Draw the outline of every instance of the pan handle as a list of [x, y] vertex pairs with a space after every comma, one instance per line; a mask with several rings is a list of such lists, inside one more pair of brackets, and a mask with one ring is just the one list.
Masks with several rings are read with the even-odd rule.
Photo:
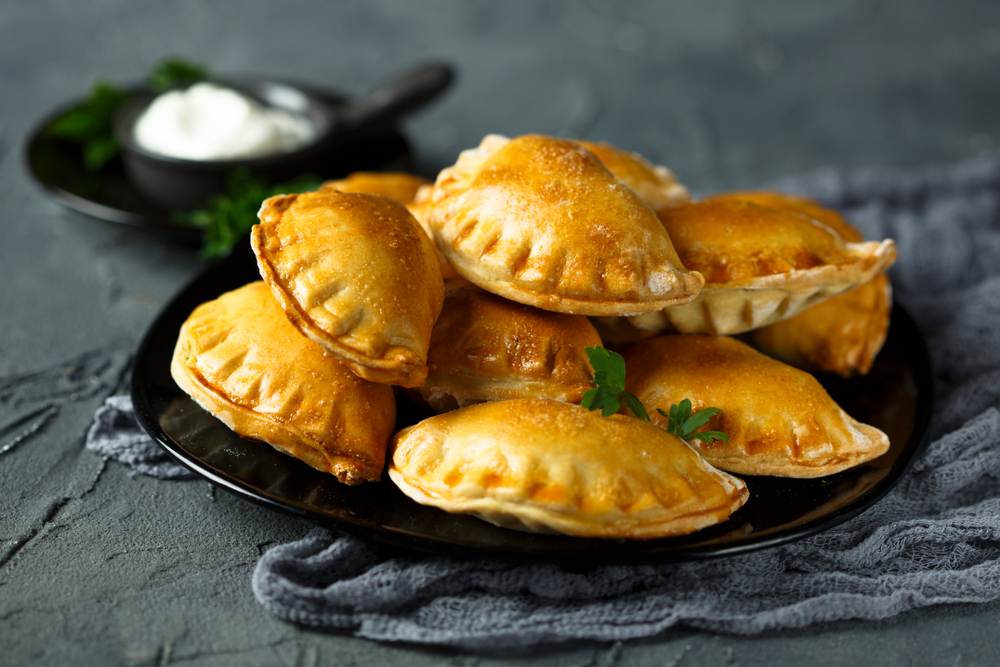
[[353, 132], [378, 126], [390, 124], [404, 115], [425, 105], [440, 95], [451, 83], [454, 78], [454, 72], [450, 66], [440, 63], [426, 63], [409, 70], [383, 84], [366, 95], [348, 102], [346, 107], [342, 108], [339, 120], [341, 131]]

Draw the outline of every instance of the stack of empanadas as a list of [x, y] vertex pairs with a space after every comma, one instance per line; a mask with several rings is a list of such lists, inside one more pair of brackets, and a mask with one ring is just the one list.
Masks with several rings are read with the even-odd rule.
[[[243, 437], [260, 439], [348, 483], [379, 479], [387, 458], [389, 479], [415, 501], [517, 529], [604, 538], [650, 538], [685, 534], [726, 520], [750, 497], [745, 481], [733, 475], [823, 476], [869, 461], [889, 448], [885, 434], [848, 416], [807, 370], [866, 373], [885, 338], [891, 301], [886, 269], [896, 257], [893, 241], [867, 241], [837, 214], [810, 201], [778, 193], [732, 192], [695, 202], [670, 170], [606, 143], [528, 135], [512, 138], [490, 135], [430, 181], [406, 174], [358, 174], [325, 183], [317, 192], [277, 196], [264, 201], [251, 239], [263, 280], [198, 308], [181, 331], [172, 368], [178, 384]], [[608, 417], [579, 405], [596, 383], [590, 354], [606, 344], [624, 353], [624, 377], [612, 378], [645, 404], [653, 423], [642, 423], [629, 409]], [[700, 430], [722, 431], [729, 438], [682, 441], [659, 413], [686, 399], [697, 409], [721, 408]], [[401, 392], [435, 414], [392, 435], [396, 398]]]

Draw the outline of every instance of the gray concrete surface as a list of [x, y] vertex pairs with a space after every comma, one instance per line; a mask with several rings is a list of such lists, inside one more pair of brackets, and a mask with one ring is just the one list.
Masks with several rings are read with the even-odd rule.
[[82, 439], [97, 405], [124, 382], [130, 355], [155, 314], [203, 264], [191, 251], [149, 234], [71, 214], [42, 194], [25, 173], [21, 153], [24, 137], [42, 114], [84, 93], [98, 76], [122, 83], [139, 79], [164, 55], [184, 55], [222, 73], [248, 72], [292, 76], [355, 94], [424, 57], [448, 59], [460, 70], [459, 82], [442, 102], [404, 123], [425, 172], [433, 173], [487, 133], [539, 132], [607, 140], [669, 166], [696, 192], [759, 185], [773, 178], [827, 166], [917, 169], [1000, 149], [1000, 2], [862, 1], [506, 2], [469, 1], [265, 2], [258, 0], [32, 0], [0, 2], [0, 467], [0, 665], [509, 665], [996, 665], [1000, 605], [941, 606], [874, 623], [845, 622], [747, 638], [678, 631], [647, 641], [610, 645], [580, 643], [526, 655], [474, 656], [315, 633], [272, 618], [254, 600], [248, 578], [258, 558], [270, 545], [302, 537], [309, 526], [237, 500], [200, 482], [166, 482], [134, 475], [83, 450]]

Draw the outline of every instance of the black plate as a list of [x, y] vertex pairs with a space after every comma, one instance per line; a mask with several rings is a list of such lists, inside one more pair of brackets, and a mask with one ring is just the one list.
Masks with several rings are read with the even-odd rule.
[[[887, 342], [868, 376], [847, 380], [834, 377], [821, 377], [830, 394], [852, 415], [889, 433], [891, 449], [875, 461], [829, 477], [809, 480], [745, 477], [752, 497], [726, 523], [683, 537], [641, 541], [588, 539], [526, 533], [497, 527], [470, 516], [453, 515], [411, 502], [385, 476], [381, 482], [349, 487], [262, 443], [242, 439], [191, 400], [170, 378], [169, 364], [180, 326], [197, 305], [259, 278], [252, 254], [245, 248], [200, 276], [166, 307], [147, 333], [135, 360], [131, 394], [139, 421], [154, 439], [184, 465], [211, 482], [239, 496], [343, 532], [399, 547], [454, 556], [500, 557], [537, 562], [582, 565], [692, 560], [746, 552], [797, 540], [837, 525], [870, 507], [898, 481], [925, 440], [932, 403], [932, 383], [928, 354], [921, 334], [905, 310], [895, 305]], [[400, 397], [398, 427], [411, 424], [427, 415]]]
[[[177, 225], [170, 210], [151, 202], [138, 191], [128, 178], [120, 158], [115, 158], [98, 171], [92, 172], [85, 167], [79, 144], [46, 136], [46, 129], [52, 120], [84, 101], [77, 100], [55, 111], [40, 121], [31, 133], [25, 146], [25, 161], [29, 173], [43, 190], [58, 202], [72, 210], [101, 220], [159, 231], [182, 240], [197, 241], [199, 231]], [[322, 178], [339, 178], [352, 171], [375, 170], [392, 170], [411, 171], [413, 167], [409, 145], [397, 128], [385, 126], [349, 137], [318, 171]], [[324, 92], [322, 96], [335, 106], [343, 105], [344, 97]], [[132, 90], [141, 90], [133, 85]]]

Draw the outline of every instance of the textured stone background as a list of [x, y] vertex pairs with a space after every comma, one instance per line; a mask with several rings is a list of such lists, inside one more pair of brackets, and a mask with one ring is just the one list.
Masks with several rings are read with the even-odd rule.
[[746, 639], [677, 631], [651, 641], [614, 645], [579, 644], [528, 656], [475, 657], [312, 633], [278, 621], [262, 610], [249, 589], [250, 572], [268, 546], [303, 536], [309, 526], [216, 492], [204, 482], [167, 482], [140, 477], [82, 450], [82, 437], [101, 399], [123, 385], [132, 351], [155, 314], [203, 265], [192, 252], [151, 235], [69, 213], [43, 195], [23, 170], [23, 139], [43, 113], [85, 93], [97, 76], [123, 83], [140, 79], [161, 56], [180, 55], [209, 65], [215, 72], [288, 75], [356, 95], [420, 59], [447, 59], [459, 69], [459, 81], [444, 100], [405, 122], [422, 170], [430, 175], [487, 133], [536, 132], [607, 140], [669, 166], [696, 192], [760, 185], [781, 176], [830, 166], [917, 169], [1000, 150], [1000, 2], [862, 1], [504, 2], [472, 1], [264, 2], [260, 0], [37, 0], [0, 2], [0, 286], [0, 665], [226, 665], [477, 664], [576, 665], [995, 664], [1000, 605], [938, 607], [876, 623], [843, 623]]

